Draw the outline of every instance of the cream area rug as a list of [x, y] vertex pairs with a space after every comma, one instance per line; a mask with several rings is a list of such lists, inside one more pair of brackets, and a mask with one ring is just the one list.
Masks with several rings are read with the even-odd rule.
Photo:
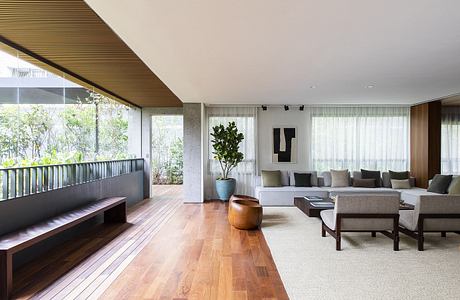
[[321, 237], [321, 219], [308, 217], [296, 207], [264, 207], [264, 219], [262, 225], [262, 230], [290, 299], [460, 299], [460, 235], [448, 233], [446, 239], [437, 234], [427, 234], [425, 241], [425, 252], [416, 251], [416, 241], [401, 234], [400, 252], [393, 251], [393, 241], [379, 233], [376, 238], [372, 238], [370, 233], [343, 233], [342, 242], [342, 251], [335, 251], [335, 240], [331, 236]]

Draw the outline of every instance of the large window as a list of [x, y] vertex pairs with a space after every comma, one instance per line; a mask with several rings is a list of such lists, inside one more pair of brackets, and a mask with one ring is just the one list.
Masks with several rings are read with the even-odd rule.
[[313, 170], [322, 171], [332, 169], [342, 169], [357, 170], [361, 169], [390, 170], [407, 170], [409, 166], [409, 140], [408, 136], [409, 122], [409, 109], [405, 107], [322, 107], [320, 108], [312, 108], [311, 157]]
[[[244, 139], [241, 143], [239, 149], [244, 155], [244, 160], [231, 172], [230, 176], [236, 179], [237, 183], [236, 192], [243, 194], [252, 195], [254, 192], [254, 177], [256, 173], [256, 107], [207, 107], [208, 137], [212, 131], [212, 127], [221, 124], [227, 126], [229, 122], [235, 121], [238, 131], [244, 133]], [[215, 160], [212, 153], [213, 149], [210, 137], [208, 143], [208, 158], [207, 169], [209, 178], [208, 183], [209, 185], [206, 190], [206, 198], [215, 198], [216, 195], [214, 183], [215, 179], [221, 175], [221, 170], [219, 162]]]
[[66, 163], [93, 160], [104, 160], [124, 158], [128, 158], [128, 115], [130, 108], [93, 91], [90, 87], [83, 87], [68, 80], [64, 74], [55, 74], [41, 68], [39, 63], [19, 52], [5, 51], [0, 50], [0, 167], [24, 166], [31, 165]]
[[447, 107], [443, 107], [442, 115], [441, 136], [441, 170], [443, 174], [460, 174], [460, 107], [449, 107], [445, 106]]

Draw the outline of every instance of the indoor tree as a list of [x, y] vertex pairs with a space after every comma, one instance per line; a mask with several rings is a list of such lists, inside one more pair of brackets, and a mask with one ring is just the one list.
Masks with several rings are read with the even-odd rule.
[[235, 122], [229, 122], [227, 128], [222, 124], [212, 127], [212, 134], [211, 132], [212, 139], [211, 141], [214, 149], [213, 154], [215, 159], [219, 161], [222, 172], [221, 177], [216, 182], [216, 189], [220, 199], [226, 200], [233, 194], [235, 187], [235, 180], [230, 178], [229, 177], [230, 172], [242, 161], [244, 157], [243, 153], [239, 151], [239, 144], [243, 141], [244, 137], [243, 133], [238, 132]]

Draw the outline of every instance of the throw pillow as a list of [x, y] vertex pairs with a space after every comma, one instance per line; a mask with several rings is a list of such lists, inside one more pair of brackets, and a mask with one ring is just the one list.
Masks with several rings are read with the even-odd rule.
[[318, 186], [318, 175], [317, 171], [303, 170], [294, 170], [289, 172], [290, 184], [291, 186], [295, 186], [295, 182], [294, 173], [310, 173], [311, 175], [311, 186]]
[[262, 178], [262, 183], [264, 187], [278, 187], [282, 186], [281, 177], [281, 173], [279, 170], [273, 171], [262, 170], [261, 172]]
[[446, 194], [453, 177], [452, 175], [442, 175], [439, 174], [435, 175], [428, 188], [427, 191], [430, 192], [442, 194]]
[[411, 185], [409, 179], [398, 180], [396, 179], [392, 179], [391, 182], [392, 188], [395, 189], [411, 189]]
[[460, 176], [458, 176], [453, 178], [448, 190], [448, 194], [451, 195], [460, 195]]
[[390, 176], [390, 180], [393, 179], [400, 180], [409, 179], [410, 177], [410, 172], [408, 171], [399, 172], [395, 172], [390, 170], [389, 172]]
[[295, 187], [311, 187], [311, 173], [294, 173], [295, 185]]
[[375, 187], [381, 187], [381, 176], [380, 171], [372, 171], [361, 169], [361, 178], [364, 179], [375, 179]]
[[360, 187], [371, 188], [375, 188], [376, 186], [375, 182], [377, 181], [374, 179], [354, 179], [353, 182], [353, 187]]
[[289, 186], [289, 171], [280, 171], [281, 175], [281, 185], [284, 186]]
[[330, 170], [331, 174], [331, 187], [345, 187], [349, 186], [349, 173], [348, 169], [344, 170]]

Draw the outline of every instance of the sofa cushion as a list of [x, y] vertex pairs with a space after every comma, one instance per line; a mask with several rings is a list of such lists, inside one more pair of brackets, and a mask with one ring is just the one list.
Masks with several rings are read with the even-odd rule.
[[391, 182], [392, 188], [395, 189], [410, 189], [411, 187], [409, 179], [400, 180], [392, 179]]
[[353, 171], [352, 176], [353, 176], [353, 180], [356, 179], [362, 179], [362, 175], [360, 171]]
[[381, 175], [380, 171], [373, 171], [361, 169], [361, 175], [362, 179], [375, 179], [375, 186], [377, 187], [381, 187]]
[[436, 174], [433, 179], [428, 188], [427, 191], [442, 194], [446, 194], [450, 184], [451, 184], [452, 179], [452, 175], [444, 175]]
[[[391, 188], [391, 181], [389, 172], [382, 172], [382, 186], [386, 188]], [[415, 178], [413, 177], [409, 177], [409, 180], [411, 187], [415, 187]]]
[[266, 170], [262, 170], [261, 172], [262, 178], [262, 185], [265, 187], [278, 187], [282, 186], [281, 177], [281, 173], [279, 170], [273, 171]]
[[349, 173], [348, 169], [344, 169], [346, 170], [331, 170], [331, 187], [345, 187], [349, 186]]
[[412, 188], [410, 189], [395, 189], [395, 191], [399, 191], [401, 195], [401, 200], [409, 204], [415, 205], [419, 198], [423, 195], [439, 195], [440, 194], [428, 192], [426, 189], [416, 188]]
[[416, 230], [416, 223], [414, 210], [400, 210], [399, 213], [400, 214], [399, 223], [401, 225], [405, 228], [409, 230], [414, 231]]
[[298, 173], [294, 172], [295, 187], [311, 187], [311, 173]]
[[323, 178], [325, 188], [326, 187], [330, 187], [332, 182], [332, 179], [330, 171], [325, 171], [321, 173], [322, 178]]
[[268, 187], [256, 186], [255, 191], [255, 197], [259, 199], [259, 203], [264, 206], [294, 206], [294, 197], [314, 196], [324, 198], [328, 197], [328, 192], [322, 188], [316, 187], [295, 187], [291, 186], [273, 187]]
[[330, 196], [342, 195], [347, 194], [368, 194], [372, 195], [379, 194], [399, 194], [400, 192], [396, 190], [385, 188], [372, 188], [372, 189], [360, 187], [336, 187], [338, 188], [330, 187], [323, 187], [321, 188], [330, 193]]
[[294, 173], [310, 173], [311, 175], [311, 186], [318, 186], [318, 180], [317, 171], [303, 171], [297, 170], [299, 171], [289, 171], [289, 176], [290, 184], [291, 186], [295, 186], [295, 182]]
[[375, 182], [377, 181], [374, 179], [361, 179], [353, 178], [353, 187], [358, 187], [371, 188], [375, 188], [376, 186]]
[[453, 177], [452, 181], [449, 187], [448, 192], [449, 195], [460, 195], [460, 177], [458, 176], [454, 176], [456, 177]]
[[320, 213], [321, 218], [325, 225], [329, 228], [333, 230], [335, 230], [335, 221], [334, 210], [332, 209], [328, 210], [322, 210]]

